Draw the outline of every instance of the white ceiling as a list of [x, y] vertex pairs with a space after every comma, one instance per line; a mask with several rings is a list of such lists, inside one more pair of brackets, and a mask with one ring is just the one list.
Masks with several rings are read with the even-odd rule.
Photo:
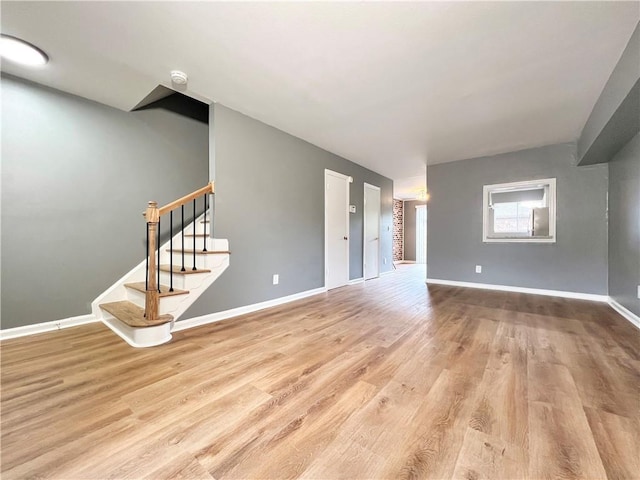
[[399, 178], [394, 180], [394, 198], [405, 200], [417, 199], [426, 194], [426, 174], [416, 176]]
[[576, 140], [640, 17], [640, 2], [383, 2], [359, 3], [69, 2], [2, 2], [2, 32], [23, 38], [45, 50], [52, 60], [46, 68], [32, 71], [4, 62], [3, 71], [128, 111], [159, 84], [168, 85], [170, 69], [179, 69], [189, 73], [189, 93], [223, 104], [397, 180], [416, 191], [424, 183], [425, 165], [549, 144]]

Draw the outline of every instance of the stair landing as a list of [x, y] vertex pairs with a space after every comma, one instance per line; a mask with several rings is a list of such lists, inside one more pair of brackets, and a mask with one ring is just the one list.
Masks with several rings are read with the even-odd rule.
[[115, 302], [100, 304], [99, 307], [109, 313], [123, 323], [134, 328], [151, 327], [168, 323], [173, 320], [173, 316], [168, 314], [161, 315], [156, 319], [152, 321], [146, 318], [144, 314], [144, 309], [128, 301], [119, 301]]

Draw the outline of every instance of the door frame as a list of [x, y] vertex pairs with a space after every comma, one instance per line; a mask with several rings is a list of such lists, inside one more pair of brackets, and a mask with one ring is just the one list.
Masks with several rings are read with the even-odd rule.
[[[363, 248], [362, 271], [362, 275], [364, 282], [367, 279], [365, 265], [367, 247], [366, 230], [367, 225], [366, 212], [366, 202], [367, 196], [366, 194], [367, 188], [379, 191], [381, 200], [381, 188], [379, 187], [365, 182], [363, 190]], [[381, 234], [381, 205], [378, 205], [378, 271], [376, 277], [371, 278], [380, 278], [380, 270]]]
[[424, 263], [426, 266], [427, 257], [426, 259], [427, 241], [427, 206], [425, 202], [425, 204], [415, 205], [415, 220], [416, 218], [415, 227], [415, 236], [416, 256], [415, 254], [416, 259], [415, 263], [419, 263], [418, 260], [418, 250], [419, 246], [418, 237], [419, 230], [418, 225], [418, 211], [424, 211], [425, 218], [424, 233], [424, 237], [422, 240], [422, 248], [424, 248]]
[[324, 169], [324, 183], [323, 187], [324, 201], [324, 271], [324, 287], [328, 289], [328, 261], [329, 257], [328, 224], [327, 206], [328, 200], [327, 189], [328, 177], [329, 175], [346, 180], [345, 185], [346, 193], [345, 216], [345, 223], [347, 235], [346, 248], [346, 257], [347, 281], [345, 285], [349, 282], [350, 271], [349, 264], [349, 249], [350, 243], [349, 239], [350, 233], [349, 203], [350, 199], [350, 190], [349, 185], [354, 182], [352, 177], [328, 169]]

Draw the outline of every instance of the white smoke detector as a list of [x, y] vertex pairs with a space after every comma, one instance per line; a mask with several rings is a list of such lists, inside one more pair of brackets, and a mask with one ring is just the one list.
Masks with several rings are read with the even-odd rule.
[[188, 78], [187, 74], [181, 71], [175, 70], [173, 72], [172, 70], [170, 76], [173, 83], [177, 85], [186, 85], [188, 80]]

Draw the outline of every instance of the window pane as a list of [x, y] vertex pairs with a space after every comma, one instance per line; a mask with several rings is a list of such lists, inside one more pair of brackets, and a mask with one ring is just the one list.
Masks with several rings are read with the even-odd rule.
[[531, 213], [532, 209], [519, 203], [518, 206], [518, 232], [527, 233], [530, 231], [531, 221]]
[[531, 208], [527, 206], [522, 205], [518, 202], [512, 202], [510, 203], [498, 203], [493, 206], [494, 212], [494, 225], [493, 232], [498, 233], [528, 234], [530, 228]]

